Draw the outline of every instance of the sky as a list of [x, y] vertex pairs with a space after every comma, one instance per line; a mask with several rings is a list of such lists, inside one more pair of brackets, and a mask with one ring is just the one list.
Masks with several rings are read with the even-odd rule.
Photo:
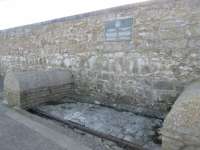
[[141, 2], [145, 1], [149, 1], [147, 0], [0, 0], [0, 30], [6, 29], [23, 25], [35, 23], [49, 20], [78, 14], [97, 10], [113, 7], [128, 4]]

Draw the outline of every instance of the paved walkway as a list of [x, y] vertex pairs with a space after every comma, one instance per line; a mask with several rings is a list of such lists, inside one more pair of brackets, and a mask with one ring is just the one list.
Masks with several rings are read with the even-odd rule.
[[0, 150], [92, 150], [82, 145], [81, 145], [72, 139], [63, 134], [59, 133], [56, 131], [45, 126], [44, 125], [34, 121], [27, 117], [23, 115], [0, 104]]

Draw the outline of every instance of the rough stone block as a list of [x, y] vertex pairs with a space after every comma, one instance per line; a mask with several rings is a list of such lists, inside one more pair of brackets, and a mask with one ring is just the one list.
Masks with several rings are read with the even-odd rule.
[[60, 100], [67, 96], [69, 92], [70, 93], [73, 92], [72, 85], [73, 81], [71, 72], [64, 70], [51, 70], [47, 71], [38, 71], [16, 72], [11, 72], [7, 73], [7, 74], [4, 81], [4, 91], [5, 97], [7, 101], [10, 106], [18, 106], [24, 108], [32, 107], [39, 104], [50, 101], [59, 100]]
[[163, 136], [163, 140], [162, 144], [163, 150], [199, 150], [200, 148], [200, 125], [199, 127], [200, 121], [200, 81], [198, 81], [193, 83], [188, 87], [187, 87], [179, 97], [173, 106], [172, 109], [165, 119], [164, 124], [162, 131]]

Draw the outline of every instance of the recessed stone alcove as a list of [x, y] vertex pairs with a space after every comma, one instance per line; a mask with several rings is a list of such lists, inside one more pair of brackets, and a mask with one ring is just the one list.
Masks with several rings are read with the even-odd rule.
[[5, 98], [7, 101], [9, 106], [18, 107], [25, 109], [30, 109], [30, 108], [57, 118], [64, 121], [69, 121], [97, 132], [114, 137], [138, 146], [141, 148], [153, 150], [161, 149], [161, 143], [157, 142], [162, 139], [162, 146], [163, 150], [181, 150], [184, 148], [188, 150], [197, 150], [199, 147], [198, 136], [199, 126], [199, 103], [200, 95], [199, 97], [200, 82], [198, 81], [193, 83], [184, 90], [170, 110], [166, 118], [164, 118], [164, 125], [162, 119], [157, 118], [144, 115], [144, 112], [137, 113], [126, 110], [121, 110], [117, 108], [105, 106], [98, 104], [90, 103], [81, 101], [81, 102], [71, 98], [71, 95], [74, 94], [73, 77], [69, 71], [65, 70], [50, 70], [48, 71], [14, 72], [10, 72], [5, 76], [4, 87]]
[[75, 94], [74, 89], [73, 82], [73, 75], [67, 70], [51, 70], [47, 71], [37, 71], [15, 72], [10, 72], [5, 76], [4, 85], [4, 94], [9, 106], [34, 111], [38, 113], [44, 113], [51, 117], [57, 118], [64, 121], [71, 122], [78, 125], [88, 129], [89, 131], [96, 132], [101, 135], [104, 135], [104, 137], [110, 137], [115, 140], [115, 139], [135, 148], [144, 149], [159, 150], [161, 145], [160, 144], [161, 137], [159, 137], [159, 131], [163, 123], [162, 119], [151, 117], [146, 116], [144, 112], [141, 111], [137, 113], [128, 110], [122, 109], [115, 107], [109, 107], [105, 105], [85, 102], [82, 100], [73, 99], [71, 95]]

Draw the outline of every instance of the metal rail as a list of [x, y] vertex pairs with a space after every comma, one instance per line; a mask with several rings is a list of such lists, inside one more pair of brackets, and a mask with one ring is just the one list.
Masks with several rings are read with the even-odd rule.
[[69, 120], [64, 120], [52, 115], [48, 113], [46, 113], [46, 112], [36, 108], [32, 108], [28, 110], [30, 112], [46, 118], [57, 121], [65, 125], [66, 125], [71, 128], [76, 128], [83, 131], [94, 135], [108, 140], [112, 141], [116, 143], [122, 147], [126, 148], [128, 150], [148, 150], [146, 149], [142, 148], [142, 146], [138, 144], [121, 139], [111, 135], [105, 134], [101, 132], [96, 131], [84, 126], [77, 123], [73, 122]]

